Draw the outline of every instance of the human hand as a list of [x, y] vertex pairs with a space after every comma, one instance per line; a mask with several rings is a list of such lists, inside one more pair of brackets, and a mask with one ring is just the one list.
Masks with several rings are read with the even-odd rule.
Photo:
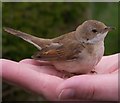
[[66, 79], [61, 78], [63, 74], [58, 71], [55, 70], [54, 66], [51, 65], [51, 64], [44, 62], [40, 62], [30, 59], [26, 59], [19, 62], [20, 63], [8, 60], [2, 59], [1, 58], [2, 68], [2, 73], [0, 73], [0, 74], [3, 78], [5, 80], [8, 82], [15, 84], [28, 90], [36, 93], [41, 95], [41, 94], [49, 100], [75, 100], [102, 100], [106, 101], [107, 100], [112, 101], [110, 100], [114, 101], [118, 100], [118, 54], [114, 54], [116, 55], [106, 56], [105, 55], [96, 67], [96, 72], [99, 74], [90, 75], [92, 74], [86, 74], [82, 75], [74, 76], [70, 78]]
[[[10, 60], [2, 59], [0, 61], [1, 65], [2, 63], [2, 68], [0, 68], [0, 75], [3, 79], [5, 81], [8, 83], [16, 85], [23, 88], [24, 89], [32, 92], [33, 93], [37, 93], [35, 94], [41, 95], [45, 97], [49, 100], [56, 100], [57, 98], [56, 92], [55, 89], [62, 81], [64, 79], [62, 79], [56, 76], [60, 76], [63, 74], [61, 74], [57, 71], [56, 71], [54, 67], [48, 63], [44, 62], [38, 62], [34, 60], [30, 59], [25, 59], [19, 62], [15, 62]], [[44, 66], [45, 65], [47, 66]]]

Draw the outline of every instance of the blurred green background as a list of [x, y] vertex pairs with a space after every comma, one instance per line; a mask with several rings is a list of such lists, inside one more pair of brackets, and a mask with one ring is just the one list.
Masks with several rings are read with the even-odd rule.
[[[113, 54], [119, 52], [118, 47], [118, 43], [120, 39], [118, 39], [118, 3], [81, 3], [83, 2], [75, 3], [46, 3], [26, 3], [28, 2], [22, 3], [4, 3], [6, 2], [2, 3], [2, 26], [5, 27], [9, 27], [14, 28], [39, 37], [50, 38], [52, 38], [71, 31], [76, 29], [76, 27], [86, 20], [91, 19], [95, 19], [104, 22], [106, 25], [111, 26], [116, 28], [117, 29], [113, 31], [108, 34], [105, 41], [105, 55], [108, 55]], [[2, 47], [3, 45], [2, 54], [3, 58], [9, 59], [13, 60], [18, 61], [25, 58], [30, 58], [33, 53], [38, 50], [34, 47], [34, 46], [26, 42], [21, 39], [14, 36], [10, 35], [3, 31], [2, 40]], [[43, 99], [38, 96], [34, 95], [30, 93], [28, 93], [21, 89], [17, 87], [9, 85], [3, 82], [3, 100], [12, 100], [25, 100], [23, 101], [29, 100], [27, 101], [36, 100], [41, 100]]]

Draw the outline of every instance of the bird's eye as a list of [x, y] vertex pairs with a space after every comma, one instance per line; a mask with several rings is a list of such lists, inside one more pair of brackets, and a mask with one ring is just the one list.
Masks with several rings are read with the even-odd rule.
[[95, 33], [98, 31], [96, 29], [92, 29], [92, 32]]

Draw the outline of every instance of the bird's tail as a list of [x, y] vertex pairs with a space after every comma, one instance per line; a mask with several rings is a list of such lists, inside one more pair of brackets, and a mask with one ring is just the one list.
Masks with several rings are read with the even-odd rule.
[[16, 36], [21, 38], [26, 41], [32, 44], [40, 50], [41, 50], [41, 47], [42, 49], [45, 45], [49, 44], [48, 45], [52, 42], [51, 41], [50, 39], [45, 39], [36, 37], [26, 33], [13, 29], [11, 28], [5, 27], [3, 28], [4, 30], [5, 31]]

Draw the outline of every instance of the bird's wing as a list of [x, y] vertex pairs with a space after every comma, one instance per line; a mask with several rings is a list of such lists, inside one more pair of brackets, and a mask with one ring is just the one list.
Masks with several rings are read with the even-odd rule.
[[75, 41], [73, 41], [69, 42], [69, 43], [65, 45], [61, 44], [58, 43], [57, 45], [56, 43], [56, 47], [54, 43], [53, 42], [54, 46], [53, 45], [47, 46], [49, 47], [44, 48], [33, 55], [32, 58], [36, 59], [49, 61], [60, 60], [70, 60], [77, 59], [79, 54], [84, 48], [84, 46], [79, 43]]

